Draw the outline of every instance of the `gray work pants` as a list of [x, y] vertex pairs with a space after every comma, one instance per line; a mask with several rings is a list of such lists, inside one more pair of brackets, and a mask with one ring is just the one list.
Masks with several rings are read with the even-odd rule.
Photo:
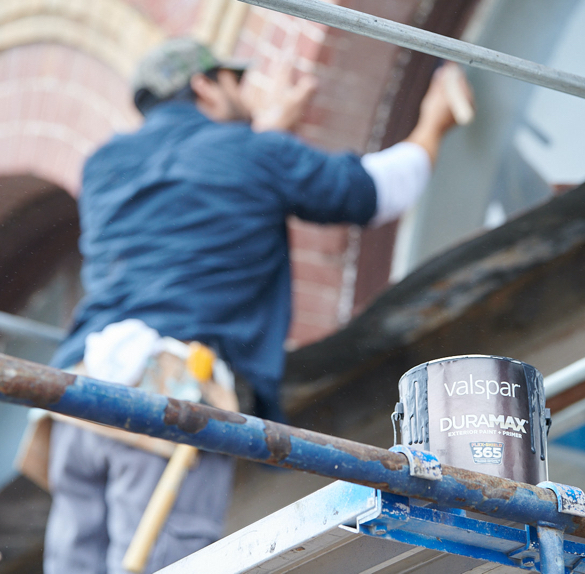
[[[163, 458], [66, 423], [54, 422], [51, 439], [49, 478], [53, 499], [46, 533], [44, 557], [44, 574], [126, 574], [121, 562], [152, 493], [168, 461]], [[188, 473], [173, 509], [154, 547], [144, 574], [149, 574], [190, 554], [221, 537], [224, 518], [230, 499], [235, 461], [222, 455], [201, 452], [197, 466]]]

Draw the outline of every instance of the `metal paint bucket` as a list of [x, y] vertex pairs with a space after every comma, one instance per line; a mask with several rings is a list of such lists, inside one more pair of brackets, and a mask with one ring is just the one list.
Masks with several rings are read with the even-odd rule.
[[547, 479], [547, 427], [550, 421], [545, 405], [543, 378], [540, 372], [530, 365], [514, 359], [493, 356], [472, 355], [443, 358], [414, 367], [402, 376], [399, 382], [400, 399], [404, 413], [401, 423], [402, 444], [432, 452], [441, 463], [525, 483], [536, 484]]

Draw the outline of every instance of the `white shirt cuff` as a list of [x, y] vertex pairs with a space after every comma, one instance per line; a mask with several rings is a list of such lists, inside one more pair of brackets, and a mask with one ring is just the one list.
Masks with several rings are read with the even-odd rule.
[[366, 154], [361, 159], [362, 166], [372, 178], [376, 187], [377, 201], [376, 213], [369, 223], [370, 226], [379, 226], [395, 219], [415, 203], [427, 186], [431, 173], [431, 161], [425, 149], [417, 144], [410, 142], [401, 142], [382, 151]]

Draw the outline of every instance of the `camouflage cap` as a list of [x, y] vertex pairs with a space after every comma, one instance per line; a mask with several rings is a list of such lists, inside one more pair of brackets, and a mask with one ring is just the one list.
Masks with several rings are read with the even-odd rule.
[[187, 85], [191, 77], [199, 73], [205, 73], [215, 68], [221, 68], [243, 70], [246, 66], [242, 64], [229, 63], [220, 61], [211, 53], [210, 49], [189, 37], [172, 38], [150, 51], [138, 65], [131, 82], [132, 88], [135, 93], [140, 89], [147, 89], [158, 98], [163, 99], [173, 94]]

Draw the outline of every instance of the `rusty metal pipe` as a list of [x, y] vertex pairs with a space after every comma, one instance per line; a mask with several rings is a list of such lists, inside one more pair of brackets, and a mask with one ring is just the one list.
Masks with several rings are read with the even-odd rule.
[[408, 463], [404, 455], [347, 440], [263, 420], [252, 416], [229, 412], [186, 401], [181, 401], [119, 385], [109, 384], [0, 354], [0, 400], [47, 410], [173, 441], [208, 450], [276, 466], [299, 470], [372, 487], [395, 494], [430, 501], [444, 507], [454, 507], [535, 526], [544, 521], [574, 535], [585, 538], [585, 518], [558, 513], [556, 495], [550, 490], [444, 465], [442, 480], [430, 481], [410, 476]]

